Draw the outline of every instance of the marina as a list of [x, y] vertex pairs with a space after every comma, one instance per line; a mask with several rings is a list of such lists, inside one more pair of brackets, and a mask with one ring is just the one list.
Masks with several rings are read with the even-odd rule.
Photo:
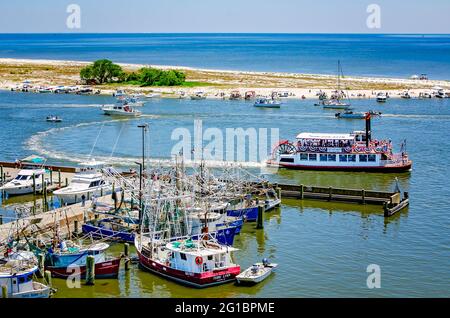
[[[5, 79], [0, 86], [0, 126], [2, 151], [0, 157], [0, 281], [3, 297], [57, 298], [182, 297], [250, 298], [261, 297], [423, 297], [448, 295], [446, 247], [448, 243], [446, 210], [449, 192], [445, 186], [448, 140], [442, 137], [450, 122], [450, 86], [446, 80], [431, 80], [424, 74], [391, 79], [344, 76], [339, 60], [337, 80], [335, 75], [307, 75], [293, 69], [291, 73], [265, 72], [249, 62], [249, 71], [226, 71], [164, 66], [159, 69], [139, 65], [144, 61], [122, 61], [120, 65], [131, 81], [102, 83], [87, 79], [74, 83], [73, 78], [88, 62], [45, 60], [19, 62], [29, 66], [28, 73], [16, 80], [13, 66], [18, 60], [0, 61], [12, 80]], [[187, 80], [180, 85], [148, 85], [140, 81], [141, 74], [169, 74], [173, 68]], [[366, 288], [367, 269], [370, 264], [379, 264], [383, 274], [383, 289]], [[57, 67], [66, 68], [68, 76], [54, 76], [58, 83], [43, 79], [39, 67], [48, 67], [48, 73], [61, 74]], [[341, 63], [350, 74], [357, 74], [354, 60]], [[342, 56], [333, 56], [328, 74], [332, 74], [335, 63]], [[77, 288], [69, 284], [71, 276], [81, 281]], [[411, 74], [428, 70], [421, 64]], [[430, 78], [443, 78], [430, 70]], [[284, 39], [275, 35], [266, 35], [273, 40]]]

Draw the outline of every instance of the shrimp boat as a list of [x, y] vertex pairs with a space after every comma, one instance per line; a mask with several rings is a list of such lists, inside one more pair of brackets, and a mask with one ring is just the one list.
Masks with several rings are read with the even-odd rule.
[[138, 117], [142, 115], [143, 114], [139, 111], [135, 110], [131, 107], [127, 105], [116, 105], [114, 106], [106, 106], [102, 108], [102, 112], [103, 111], [105, 115], [114, 116]]
[[53, 277], [66, 278], [74, 275], [76, 269], [80, 278], [84, 278], [86, 274], [86, 264], [87, 256], [91, 255], [94, 256], [95, 268], [95, 278], [101, 279], [104, 278], [117, 278], [120, 265], [120, 258], [107, 257], [105, 252], [109, 247], [109, 245], [105, 243], [96, 243], [85, 248], [79, 246], [70, 241], [61, 241], [59, 246], [53, 250], [53, 248], [48, 248], [45, 261], [45, 269], [50, 271]]
[[84, 200], [90, 200], [95, 196], [97, 197], [112, 194], [112, 184], [105, 178], [101, 172], [104, 165], [104, 163], [93, 161], [81, 164], [81, 167], [73, 177], [70, 184], [66, 187], [54, 191], [53, 194], [65, 204], [72, 204], [81, 202], [84, 196]]
[[203, 92], [198, 92], [190, 96], [191, 100], [201, 100], [206, 99], [206, 94]]
[[402, 172], [411, 170], [412, 166], [412, 161], [410, 160], [406, 151], [406, 142], [402, 143], [401, 151], [398, 153], [394, 153], [392, 144], [390, 140], [378, 140], [372, 139], [370, 113], [366, 117], [366, 131], [355, 131], [348, 134], [306, 133], [301, 133], [297, 136], [297, 140], [294, 144], [286, 140], [280, 141], [273, 150], [272, 158], [267, 161], [267, 164], [289, 169], [314, 170], [353, 171], [382, 172]]
[[241, 273], [237, 277], [236, 275], [236, 280], [238, 284], [246, 284], [253, 285], [261, 282], [265, 279], [268, 278], [278, 265], [274, 263], [269, 263], [267, 259], [263, 259], [261, 263], [256, 263], [252, 266]]
[[36, 265], [37, 261], [32, 252], [21, 251], [23, 252], [17, 252], [0, 259], [0, 286], [7, 286], [8, 298], [49, 298], [52, 293], [52, 288], [39, 282], [32, 280], [38, 270]]
[[189, 223], [183, 223], [182, 220], [188, 220], [188, 214], [181, 212], [187, 209], [180, 209], [193, 196], [184, 195], [180, 196], [161, 197], [149, 204], [145, 204], [140, 234], [136, 236], [135, 245], [141, 268], [187, 286], [198, 288], [204, 288], [233, 281], [240, 272], [240, 266], [232, 262], [231, 253], [238, 249], [221, 244], [212, 236], [208, 233], [208, 229], [204, 228], [201, 234], [194, 238], [190, 235], [182, 235], [189, 231]]
[[20, 165], [23, 167], [19, 170], [18, 174], [14, 179], [0, 187], [0, 191], [1, 190], [5, 191], [8, 195], [20, 195], [33, 193], [35, 188], [36, 191], [43, 191], [45, 185], [50, 184], [50, 181], [45, 177], [46, 171], [43, 166], [45, 162], [43, 158], [31, 156], [22, 160]]

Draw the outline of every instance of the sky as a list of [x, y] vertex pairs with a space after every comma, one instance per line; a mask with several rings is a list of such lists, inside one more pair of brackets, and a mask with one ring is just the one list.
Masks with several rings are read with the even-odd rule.
[[[22, 0], [18, 1], [0, 0], [0, 33], [142, 33], [297, 33], [445, 33], [450, 34], [450, 0], [68, 0]], [[77, 4], [80, 9], [80, 28], [69, 28], [66, 23], [70, 13], [65, 12], [70, 4]], [[367, 13], [367, 7], [372, 4], [377, 4], [380, 10], [379, 28], [368, 27], [367, 18], [375, 12]]]

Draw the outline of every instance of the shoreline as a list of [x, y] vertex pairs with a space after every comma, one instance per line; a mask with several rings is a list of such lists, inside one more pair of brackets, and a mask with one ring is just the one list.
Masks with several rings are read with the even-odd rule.
[[[317, 99], [317, 92], [324, 92], [329, 94], [336, 89], [336, 75], [312, 74], [273, 72], [241, 71], [208, 69], [179, 66], [121, 63], [116, 63], [127, 71], [134, 71], [142, 67], [152, 67], [165, 70], [174, 69], [186, 72], [187, 81], [193, 83], [193, 87], [187, 86], [159, 87], [158, 86], [146, 87], [116, 84], [88, 85], [95, 90], [99, 90], [101, 95], [110, 95], [118, 89], [123, 89], [131, 94], [144, 93], [159, 93], [168, 98], [177, 98], [181, 92], [188, 95], [201, 91], [207, 94], [209, 98], [220, 98], [227, 97], [233, 91], [238, 91], [243, 95], [248, 91], [255, 91], [256, 95], [269, 96], [273, 92], [289, 92], [289, 98], [306, 99]], [[80, 84], [79, 69], [93, 62], [61, 60], [0, 58], [0, 89], [11, 89], [20, 85], [26, 80], [30, 80], [34, 86], [88, 86]], [[387, 92], [393, 98], [399, 97], [404, 91], [408, 91], [413, 98], [417, 98], [421, 92], [429, 92], [433, 87], [438, 86], [450, 91], [450, 81], [438, 80], [426, 80], [379, 77], [347, 76], [341, 79], [343, 90], [347, 91], [350, 99], [374, 99], [377, 92]]]

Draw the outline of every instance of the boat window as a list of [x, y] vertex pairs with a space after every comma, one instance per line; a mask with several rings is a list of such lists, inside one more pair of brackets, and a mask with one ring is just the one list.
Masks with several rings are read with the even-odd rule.
[[356, 162], [356, 155], [348, 155], [348, 162]]
[[334, 154], [329, 154], [328, 157], [328, 161], [336, 161], [336, 155]]
[[283, 162], [294, 163], [294, 158], [282, 158], [281, 157], [280, 162]]
[[180, 253], [180, 258], [183, 260], [187, 260], [186, 254], [182, 253]]
[[320, 154], [320, 161], [327, 161], [327, 155], [325, 154]]
[[27, 180], [27, 178], [28, 176], [23, 175], [19, 175], [14, 179], [17, 180]]
[[342, 162], [347, 162], [347, 155], [339, 155], [339, 161]]
[[302, 153], [301, 155], [300, 153], [300, 160], [305, 161], [309, 160], [308, 159], [308, 154], [306, 154]]
[[376, 155], [371, 154], [373, 155], [368, 155], [368, 161], [371, 162], [376, 162]]
[[309, 160], [312, 161], [317, 161], [317, 154], [309, 154]]
[[89, 187], [97, 187], [99, 185], [99, 181], [97, 180], [98, 181], [94, 181], [90, 183]]
[[367, 155], [359, 155], [359, 162], [367, 162]]
[[211, 255], [209, 255], [207, 259], [209, 260], [213, 260], [213, 256]]
[[19, 284], [23, 284], [25, 281], [25, 277], [19, 277], [19, 281], [18, 279]]

